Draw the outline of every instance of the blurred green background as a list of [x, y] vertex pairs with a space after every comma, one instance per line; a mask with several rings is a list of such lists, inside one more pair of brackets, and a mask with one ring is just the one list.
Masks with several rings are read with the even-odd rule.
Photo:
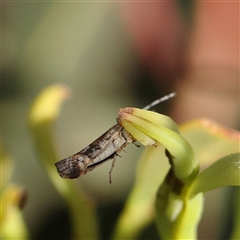
[[[59, 83], [64, 84], [72, 90], [71, 97], [64, 105], [54, 130], [57, 148], [62, 159], [80, 150], [98, 137], [115, 123], [119, 108], [128, 106], [143, 107], [151, 101], [163, 95], [175, 90], [176, 73], [181, 72], [178, 68], [174, 74], [163, 57], [163, 62], [156, 61], [157, 71], [150, 68], [139, 56], [138, 48], [126, 27], [117, 4], [113, 2], [2, 2], [2, 65], [1, 97], [2, 113], [2, 139], [8, 151], [14, 160], [15, 167], [12, 181], [21, 185], [29, 192], [29, 199], [23, 213], [32, 239], [58, 239], [61, 235], [65, 240], [70, 233], [67, 214], [64, 208], [64, 203], [50, 183], [46, 173], [42, 170], [37, 161], [37, 157], [30, 139], [27, 124], [27, 116], [31, 103], [40, 91], [52, 84]], [[126, 150], [128, 154], [122, 153], [122, 159], [118, 158], [112, 175], [113, 183], [109, 185], [108, 178], [108, 172], [112, 163], [107, 163], [85, 176], [75, 181], [81, 184], [99, 208], [99, 222], [103, 239], [107, 238], [111, 233], [112, 226], [133, 183], [137, 160], [143, 150], [130, 145]], [[181, 101], [184, 91], [180, 92], [179, 105], [190, 104], [194, 106], [185, 108], [189, 115], [182, 114], [185, 118], [196, 117], [214, 116], [215, 120], [220, 116], [227, 118], [229, 114], [221, 110], [222, 100], [228, 104], [229, 97], [222, 91], [220, 98], [213, 103], [217, 106], [221, 106], [219, 110], [204, 102], [208, 97], [205, 93], [216, 97], [215, 84], [210, 85], [210, 90], [203, 89], [203, 94], [199, 98], [195, 91], [191, 94], [199, 100], [196, 105], [194, 101]], [[214, 209], [222, 206], [222, 201], [213, 200], [210, 204], [210, 223], [214, 225], [208, 231], [215, 231], [216, 227], [212, 218], [220, 216]], [[168, 113], [164, 109], [168, 103], [164, 103], [155, 108], [163, 113]], [[176, 31], [167, 22], [163, 22], [168, 32]], [[183, 39], [188, 39], [189, 29], [182, 32]], [[234, 119], [238, 122], [235, 116], [236, 106], [234, 101], [234, 112], [230, 106], [228, 111], [234, 114]], [[152, 239], [156, 238], [154, 227], [149, 229]], [[162, 35], [171, 47], [171, 37]], [[179, 114], [175, 104], [175, 120], [178, 120]], [[171, 52], [172, 49], [160, 48], [160, 52]], [[185, 45], [178, 44], [183, 52], [187, 49]], [[187, 13], [191, 2], [183, 6]], [[184, 58], [178, 54], [179, 62], [184, 62]], [[230, 124], [226, 119], [226, 124], [236, 128], [237, 124]], [[187, 20], [192, 19], [187, 14]], [[236, 84], [236, 74], [233, 77]], [[194, 109], [199, 113], [194, 115]], [[198, 84], [194, 87], [201, 89]], [[199, 102], [205, 104], [199, 106]], [[223, 220], [219, 218], [218, 223]], [[231, 85], [226, 82], [226, 86]], [[205, 65], [201, 66], [206, 69]]]
[[[120, 107], [129, 106], [136, 106], [141, 107], [147, 104], [149, 100], [154, 100], [154, 96], [148, 96], [147, 91], [152, 91], [150, 84], [144, 92], [145, 96], [139, 97], [139, 88], [135, 81], [142, 81], [141, 72], [136, 55], [131, 45], [130, 40], [122, 25], [116, 6], [110, 3], [38, 2], [4, 2], [2, 9], [2, 59], [2, 118], [2, 136], [4, 143], [14, 160], [15, 168], [12, 180], [23, 186], [29, 192], [29, 200], [23, 212], [32, 237], [36, 239], [46, 239], [49, 234], [49, 240], [61, 233], [61, 223], [67, 224], [66, 214], [61, 210], [64, 204], [49, 181], [46, 173], [42, 170], [37, 161], [37, 157], [31, 142], [27, 126], [27, 116], [31, 103], [40, 91], [51, 84], [58, 83], [66, 84], [72, 91], [72, 98], [65, 103], [55, 127], [56, 145], [63, 159], [85, 147], [114, 124]], [[126, 155], [123, 151], [122, 159], [118, 159], [113, 174], [113, 184], [108, 183], [108, 172], [112, 163], [107, 163], [77, 181], [84, 186], [87, 192], [102, 206], [110, 205], [118, 205], [124, 201], [133, 181], [136, 162], [142, 150], [135, 150], [135, 146], [129, 146]], [[99, 222], [112, 222], [111, 217]], [[103, 216], [107, 215], [103, 208]], [[47, 227], [48, 223], [52, 227]]]

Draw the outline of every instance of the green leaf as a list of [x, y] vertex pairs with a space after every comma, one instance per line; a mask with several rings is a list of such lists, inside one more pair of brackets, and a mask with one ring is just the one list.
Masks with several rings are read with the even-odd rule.
[[232, 153], [239, 152], [240, 147], [239, 146], [240, 132], [229, 128], [228, 128], [208, 119], [198, 119], [194, 120], [188, 121], [180, 125], [180, 131], [183, 137], [190, 143], [193, 148], [196, 155], [200, 163], [200, 169], [204, 169], [218, 159], [223, 157]]
[[231, 186], [240, 186], [240, 153], [235, 153], [237, 154], [232, 154], [225, 157], [217, 161], [210, 166], [198, 175], [194, 181], [191, 187], [191, 195], [193, 196], [201, 192], [205, 192], [222, 187]]

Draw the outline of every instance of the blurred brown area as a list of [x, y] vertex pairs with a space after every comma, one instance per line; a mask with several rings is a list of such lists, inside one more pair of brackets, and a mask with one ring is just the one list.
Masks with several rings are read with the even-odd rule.
[[156, 88], [160, 91], [168, 86], [176, 86], [177, 95], [175, 99], [175, 104], [171, 114], [176, 121], [181, 122], [192, 118], [207, 117], [234, 128], [238, 128], [239, 98], [239, 2], [221, 2], [217, 1], [205, 2], [197, 1], [192, 3], [192, 22], [188, 23], [181, 10], [178, 2], [145, 2], [137, 3], [119, 3], [119, 5], [129, 33], [142, 61], [151, 71]]

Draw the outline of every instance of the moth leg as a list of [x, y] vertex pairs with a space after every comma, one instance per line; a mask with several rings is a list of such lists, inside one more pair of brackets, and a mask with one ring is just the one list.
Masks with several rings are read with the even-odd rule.
[[137, 147], [142, 147], [140, 145], [136, 143], [136, 141], [131, 142]]
[[114, 156], [111, 167], [109, 173], [109, 183], [112, 183], [112, 178], [111, 174], [113, 170], [113, 169], [115, 166], [116, 161], [116, 157]]

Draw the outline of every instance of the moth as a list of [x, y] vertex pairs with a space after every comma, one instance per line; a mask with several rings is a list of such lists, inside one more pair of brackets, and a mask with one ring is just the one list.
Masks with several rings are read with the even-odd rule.
[[[111, 173], [114, 167], [117, 156], [121, 156], [119, 154], [128, 144], [133, 143], [137, 146], [136, 141], [118, 122], [108, 130], [102, 135], [93, 142], [83, 149], [75, 154], [68, 157], [54, 164], [55, 165], [59, 174], [63, 178], [67, 178], [72, 179], [77, 178], [91, 171], [95, 168], [106, 162], [106, 161], [113, 160], [111, 168], [109, 172], [109, 181], [111, 184]], [[175, 93], [172, 93], [161, 98], [156, 100], [142, 109], [146, 110], [151, 108], [159, 103], [164, 101], [175, 96]]]

